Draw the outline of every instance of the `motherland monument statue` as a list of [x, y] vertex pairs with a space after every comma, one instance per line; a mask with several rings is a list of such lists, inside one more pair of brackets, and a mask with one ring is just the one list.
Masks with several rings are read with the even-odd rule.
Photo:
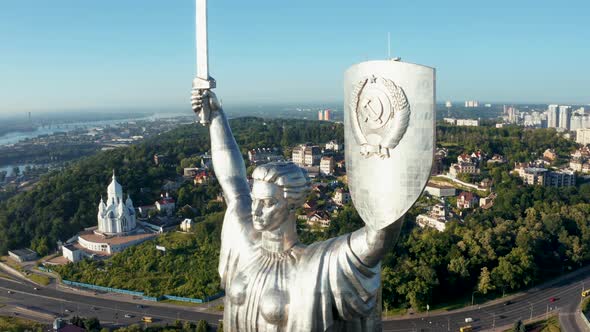
[[206, 0], [197, 0], [197, 77], [193, 80], [192, 105], [202, 124], [209, 127], [213, 167], [222, 188], [227, 207], [223, 223], [219, 268], [222, 287], [225, 291], [223, 324], [225, 331], [286, 331], [290, 332], [333, 331], [381, 331], [381, 271], [380, 260], [397, 239], [404, 215], [418, 198], [425, 186], [432, 166], [434, 139], [434, 69], [397, 60], [369, 61], [354, 65], [346, 71], [344, 83], [345, 101], [345, 154], [348, 182], [353, 203], [366, 226], [349, 234], [308, 245], [298, 242], [295, 210], [303, 204], [310, 190], [310, 181], [305, 170], [290, 162], [275, 162], [258, 166], [252, 173], [253, 185], [249, 186], [243, 157], [232, 133], [226, 115], [212, 90], [217, 84], [208, 74]]

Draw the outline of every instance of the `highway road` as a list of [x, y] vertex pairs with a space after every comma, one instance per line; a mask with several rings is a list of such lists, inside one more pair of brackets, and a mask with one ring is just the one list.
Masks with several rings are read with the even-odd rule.
[[[428, 315], [409, 315], [383, 321], [383, 332], [397, 332], [458, 331], [461, 326], [471, 325], [475, 331], [500, 331], [499, 327], [511, 326], [519, 319], [523, 321], [559, 313], [564, 332], [582, 332], [587, 330], [580, 328], [576, 318], [576, 311], [581, 299], [581, 289], [590, 287], [590, 268], [575, 272], [559, 280], [542, 285], [519, 295], [508, 298], [511, 302], [503, 301], [495, 301], [491, 304], [469, 307], [449, 312], [445, 312]], [[41, 316], [65, 314], [67, 318], [73, 315], [98, 317], [100, 321], [110, 325], [127, 325], [140, 322], [143, 315], [153, 317], [156, 323], [171, 323], [177, 320], [197, 321], [203, 319], [215, 326], [222, 314], [206, 312], [206, 306], [198, 307], [187, 307], [163, 305], [146, 301], [124, 302], [125, 298], [118, 298], [114, 296], [103, 296], [97, 297], [80, 292], [66, 291], [52, 287], [47, 287], [34, 290], [34, 285], [24, 281], [14, 281], [0, 278], [0, 301], [9, 305], [33, 310], [42, 313]], [[464, 319], [469, 317], [474, 321], [467, 324]], [[132, 318], [124, 318], [127, 313]]]
[[[39, 318], [43, 318], [48, 315], [55, 316], [62, 316], [69, 318], [75, 315], [86, 317], [96, 317], [102, 322], [109, 326], [118, 325], [129, 325], [135, 323], [140, 323], [143, 316], [153, 317], [156, 324], [172, 323], [176, 320], [184, 320], [197, 321], [202, 319], [206, 320], [212, 325], [216, 325], [222, 315], [203, 312], [207, 307], [190, 307], [163, 305], [146, 301], [139, 301], [135, 303], [118, 301], [122, 299], [112, 299], [92, 296], [74, 292], [58, 290], [52, 287], [36, 287], [40, 290], [34, 290], [35, 285], [22, 281], [15, 281], [0, 278], [0, 292], [1, 302], [10, 306], [34, 311], [39, 313]], [[132, 317], [126, 319], [125, 314]], [[15, 310], [18, 314], [20, 310]]]

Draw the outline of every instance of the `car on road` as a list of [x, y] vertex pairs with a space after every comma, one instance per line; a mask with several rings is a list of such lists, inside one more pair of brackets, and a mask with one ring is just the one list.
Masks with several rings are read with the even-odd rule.
[[140, 309], [144, 308], [142, 307], [144, 306], [140, 304], [139, 303], [136, 307]]
[[8, 290], [8, 294], [12, 294], [13, 292], [10, 290]]
[[40, 289], [38, 287], [34, 287], [34, 290], [38, 291]]
[[506, 305], [511, 305], [513, 302], [509, 300], [503, 303], [505, 304], [502, 305], [508, 306]]
[[460, 326], [460, 330], [458, 331], [463, 332], [470, 332], [474, 329], [471, 328], [473, 327], [469, 325], [461, 327]]
[[473, 318], [469, 317], [468, 317], [464, 319], [465, 323], [469, 323], [473, 322]]
[[69, 313], [73, 312], [69, 309], [65, 309], [64, 312]]
[[124, 317], [127, 318], [131, 318], [134, 317], [130, 314], [125, 314]]
[[553, 303], [554, 302], [557, 300], [555, 297], [551, 297], [549, 300], [549, 302]]
[[590, 290], [585, 290], [581, 293], [582, 297], [586, 297], [586, 296], [590, 295]]

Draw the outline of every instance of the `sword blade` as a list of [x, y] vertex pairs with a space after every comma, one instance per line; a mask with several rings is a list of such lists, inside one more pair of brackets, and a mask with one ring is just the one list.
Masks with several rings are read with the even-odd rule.
[[196, 58], [197, 78], [204, 80], [209, 80], [208, 55], [208, 47], [207, 24], [207, 0], [196, 0]]

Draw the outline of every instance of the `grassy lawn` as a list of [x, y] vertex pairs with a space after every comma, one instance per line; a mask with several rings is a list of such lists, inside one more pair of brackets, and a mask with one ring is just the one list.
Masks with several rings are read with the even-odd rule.
[[[559, 321], [557, 316], [553, 316], [546, 320], [541, 320], [530, 323], [525, 326], [527, 332], [561, 332], [561, 327], [560, 329]], [[506, 332], [512, 332], [515, 330], [512, 328], [505, 331]]]
[[0, 316], [0, 331], [43, 331], [43, 325], [39, 323], [19, 318], [14, 317], [10, 317]]
[[206, 304], [201, 304], [189, 302], [180, 301], [172, 300], [162, 300], [161, 303], [167, 303], [175, 305], [191, 307], [199, 307], [206, 306]]
[[16, 262], [11, 258], [8, 256], [2, 256], [1, 258], [0, 256], [0, 261], [1, 261], [7, 265], [18, 271], [22, 273], [23, 271], [22, 267]]
[[526, 325], [526, 328], [527, 332], [560, 332], [561, 330], [559, 323], [558, 317], [557, 316], [553, 316], [548, 319], [535, 322]]
[[12, 280], [13, 278], [9, 275], [2, 272], [0, 272], [0, 278], [10, 279]]
[[394, 308], [386, 311], [385, 310], [382, 312], [382, 316], [386, 317], [395, 316], [399, 316], [407, 314], [407, 311], [409, 311], [405, 308]]
[[48, 277], [44, 275], [36, 274], [32, 273], [27, 276], [27, 278], [41, 285], [45, 286], [49, 285], [50, 281], [49, 277]]
[[472, 192], [476, 194], [480, 197], [486, 197], [490, 194], [488, 192], [467, 187], [460, 184], [449, 179], [443, 177], [435, 176], [436, 177], [431, 177], [431, 180], [436, 183], [448, 185], [460, 190], [465, 191]]

